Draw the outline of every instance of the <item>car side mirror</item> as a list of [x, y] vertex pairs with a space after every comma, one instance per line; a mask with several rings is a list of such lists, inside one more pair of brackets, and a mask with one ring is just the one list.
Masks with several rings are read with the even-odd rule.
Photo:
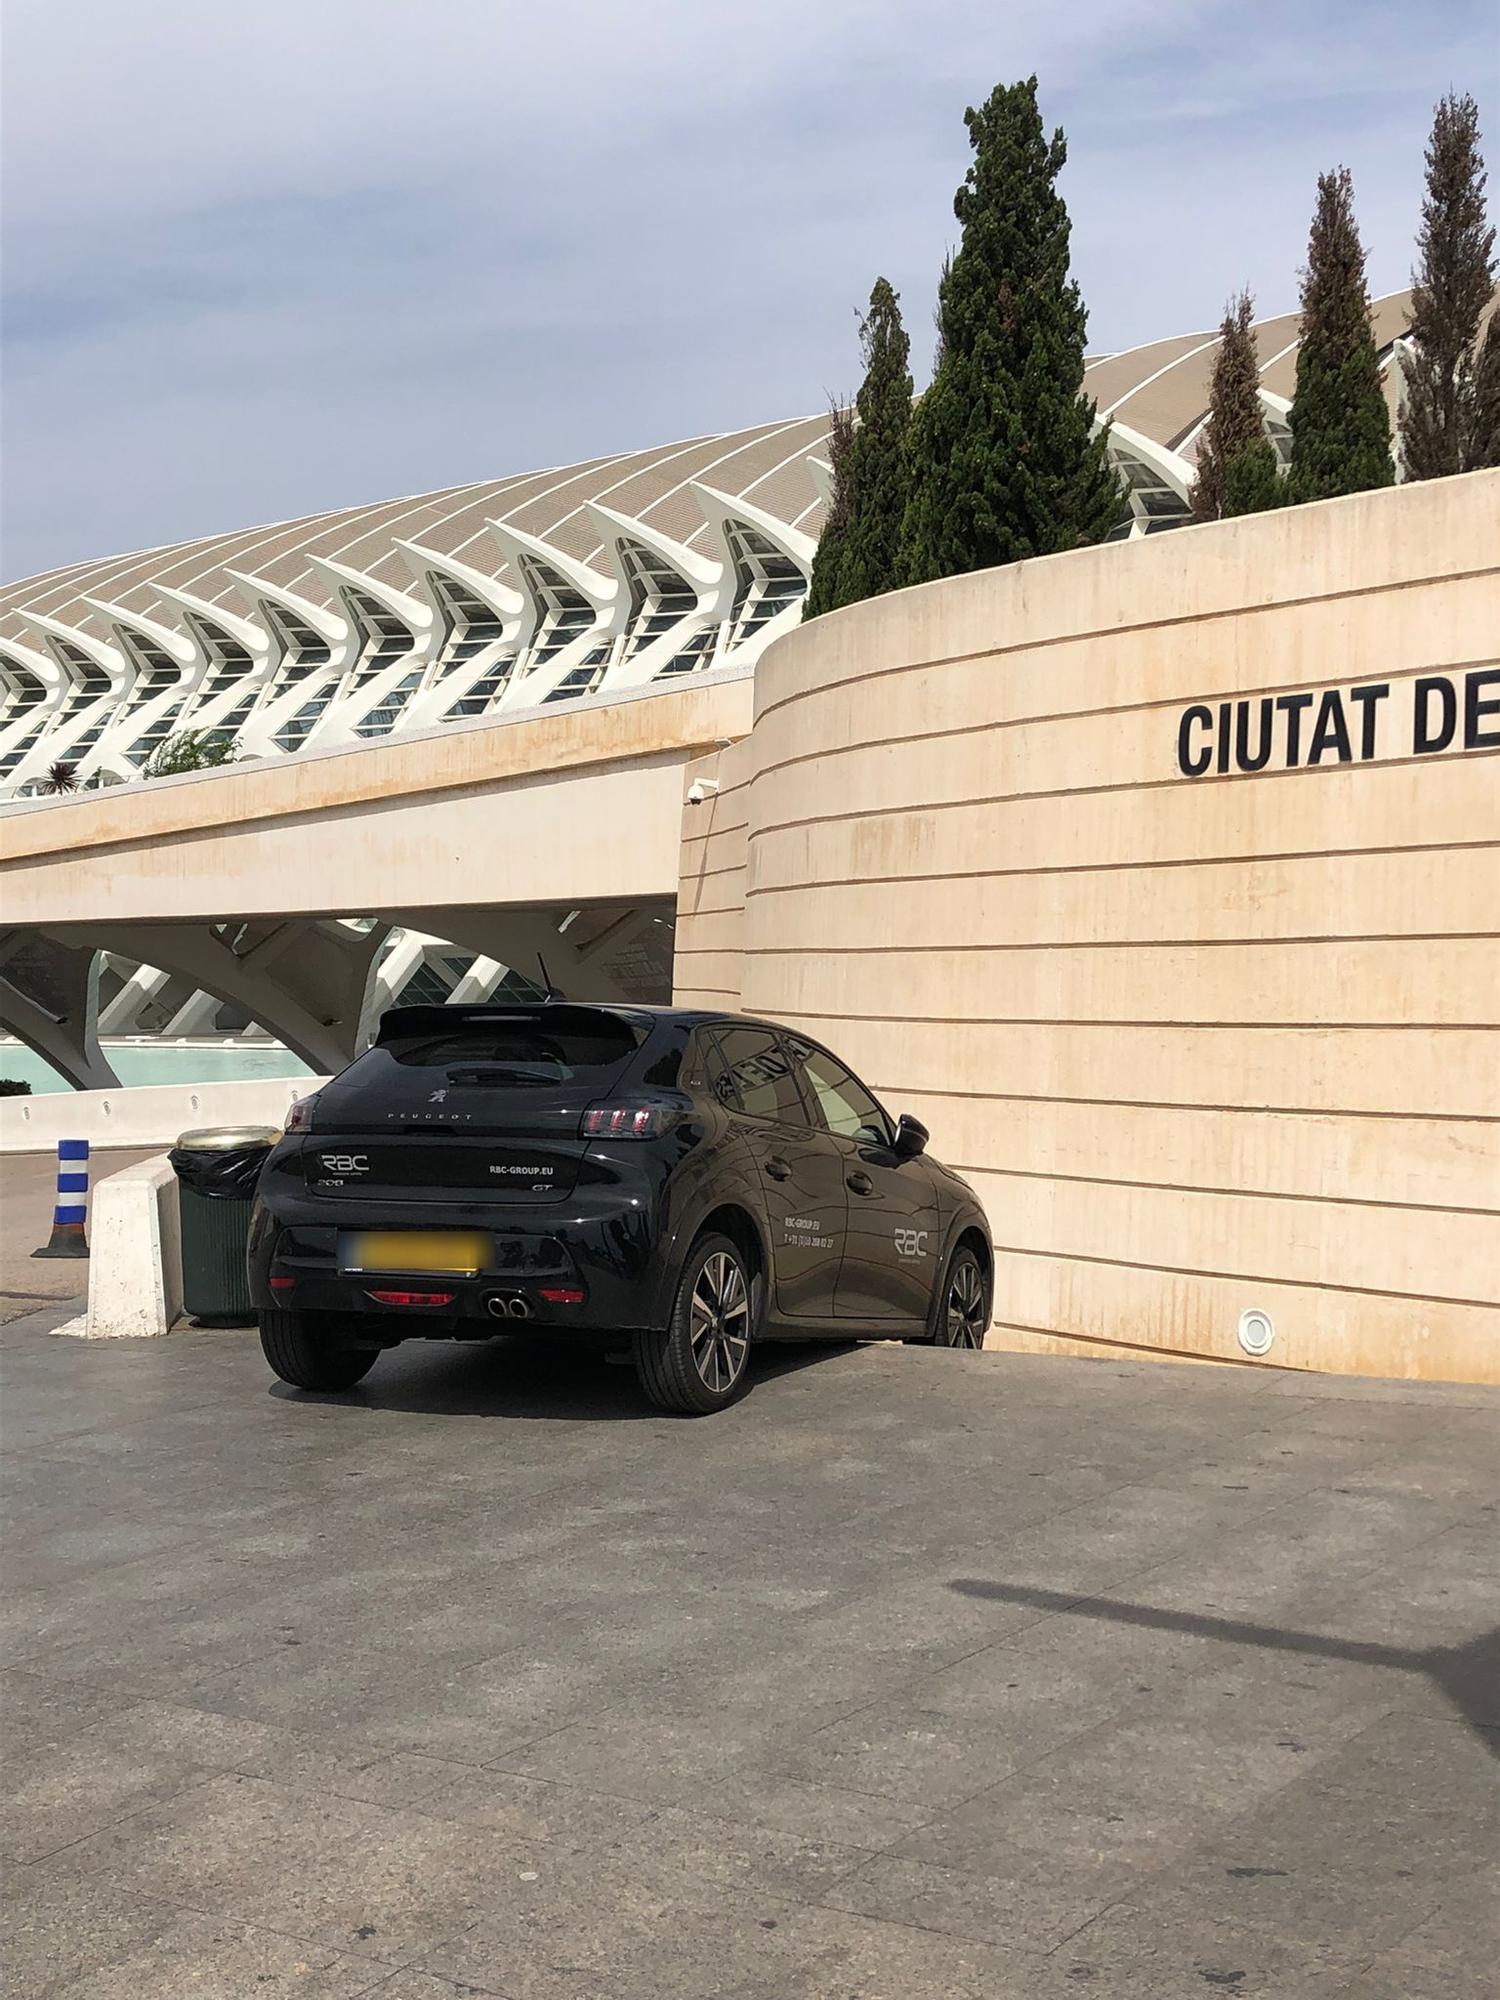
[[899, 1159], [915, 1158], [925, 1152], [930, 1136], [928, 1129], [919, 1121], [904, 1113], [899, 1119], [893, 1149]]

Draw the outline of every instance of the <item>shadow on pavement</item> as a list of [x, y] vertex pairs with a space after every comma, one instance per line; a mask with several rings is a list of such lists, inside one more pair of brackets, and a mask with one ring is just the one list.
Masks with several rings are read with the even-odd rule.
[[[470, 1415], [560, 1421], [664, 1419], [665, 1413], [652, 1408], [636, 1380], [628, 1337], [572, 1334], [563, 1337], [514, 1335], [476, 1343], [410, 1342], [381, 1356], [371, 1373], [354, 1390], [333, 1394], [306, 1393], [273, 1381], [268, 1392], [284, 1400], [429, 1415]], [[850, 1351], [856, 1342], [768, 1342], [752, 1353], [747, 1396], [753, 1398], [756, 1386]]]
[[1500, 1758], [1500, 1627], [1492, 1628], [1459, 1645], [1411, 1649], [1150, 1606], [1101, 1596], [1076, 1596], [1035, 1587], [1011, 1585], [980, 1579], [951, 1578], [947, 1587], [961, 1595], [1063, 1613], [1305, 1655], [1344, 1660], [1426, 1676], [1444, 1693], [1494, 1757]]

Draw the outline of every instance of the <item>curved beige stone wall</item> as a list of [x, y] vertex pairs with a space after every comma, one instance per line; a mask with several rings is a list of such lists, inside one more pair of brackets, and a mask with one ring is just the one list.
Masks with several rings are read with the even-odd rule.
[[[677, 993], [801, 1023], [839, 1049], [888, 1102], [929, 1122], [935, 1150], [976, 1182], [997, 1241], [995, 1344], [1071, 1352], [1145, 1351], [1243, 1362], [1239, 1316], [1260, 1307], [1275, 1323], [1269, 1364], [1440, 1379], [1500, 1378], [1500, 472], [1397, 489], [974, 575], [877, 600], [800, 628], [760, 662], [753, 737], [695, 769], [721, 789], [684, 813]], [[1257, 762], [1263, 700], [1273, 733], [1262, 769], [1235, 768], [1236, 704], [1244, 700], [1244, 762]]]

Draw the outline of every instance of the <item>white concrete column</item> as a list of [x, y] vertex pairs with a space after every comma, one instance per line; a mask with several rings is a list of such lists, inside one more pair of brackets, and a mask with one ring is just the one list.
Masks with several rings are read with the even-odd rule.
[[450, 997], [454, 1004], [478, 1004], [490, 999], [510, 968], [502, 962], [481, 952], [458, 983]]
[[150, 1031], [140, 1026], [141, 1011], [152, 1001], [160, 997], [170, 984], [172, 974], [155, 967], [139, 963], [122, 987], [100, 1012], [99, 1027], [100, 1034], [123, 1035]]
[[200, 990], [194, 992], [163, 1027], [161, 1032], [162, 1040], [212, 1033], [218, 1010], [223, 1003], [218, 997]]

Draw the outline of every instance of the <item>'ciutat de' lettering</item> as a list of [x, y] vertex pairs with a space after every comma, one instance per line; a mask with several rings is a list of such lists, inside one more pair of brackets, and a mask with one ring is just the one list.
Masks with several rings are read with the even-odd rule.
[[1392, 683], [1384, 682], [1193, 705], [1182, 711], [1177, 732], [1177, 768], [1188, 777], [1342, 765], [1372, 760], [1381, 755], [1433, 755], [1460, 746], [1465, 751], [1500, 747], [1500, 667], [1474, 670], [1461, 677], [1425, 676], [1398, 685], [1401, 706], [1409, 705], [1408, 719], [1392, 718]]

